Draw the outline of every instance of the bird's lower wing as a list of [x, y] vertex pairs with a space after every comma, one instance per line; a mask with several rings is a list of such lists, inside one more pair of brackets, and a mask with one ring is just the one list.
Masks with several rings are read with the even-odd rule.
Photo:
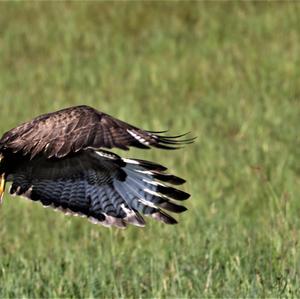
[[141, 215], [150, 216], [165, 223], [172, 224], [177, 221], [165, 212], [168, 211], [177, 213], [184, 212], [186, 208], [175, 203], [174, 200], [186, 200], [190, 195], [170, 186], [184, 183], [183, 179], [165, 173], [166, 168], [155, 163], [139, 160], [123, 159], [116, 155], [109, 152], [95, 152], [90, 150], [62, 159], [48, 159], [42, 158], [30, 160], [21, 165], [19, 170], [8, 176], [8, 181], [13, 181], [10, 190], [11, 194], [24, 196], [34, 201], [40, 201], [45, 207], [50, 206], [63, 212], [85, 216], [93, 222], [109, 226], [125, 227], [128, 223], [143, 227], [145, 223]]

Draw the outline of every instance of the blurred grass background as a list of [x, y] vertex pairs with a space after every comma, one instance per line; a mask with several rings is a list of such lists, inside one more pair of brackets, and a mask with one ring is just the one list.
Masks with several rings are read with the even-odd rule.
[[189, 181], [185, 188], [193, 196], [187, 203], [189, 211], [179, 217], [180, 225], [169, 227], [149, 220], [146, 229], [131, 227], [124, 231], [96, 226], [83, 219], [67, 217], [22, 199], [6, 196], [0, 211], [0, 297], [53, 297], [157, 298], [244, 297], [300, 297], [300, 255], [299, 250], [300, 218], [300, 140], [299, 136], [300, 104], [300, 8], [298, 3], [255, 3], [145, 2], [88, 2], [49, 3], [0, 3], [0, 128], [3, 133], [10, 128], [39, 114], [78, 104], [87, 104], [141, 127], [152, 130], [170, 129], [175, 134], [191, 130], [198, 138], [196, 144], [175, 152], [133, 150], [122, 155], [152, 160], [165, 164], [176, 174], [184, 177]]

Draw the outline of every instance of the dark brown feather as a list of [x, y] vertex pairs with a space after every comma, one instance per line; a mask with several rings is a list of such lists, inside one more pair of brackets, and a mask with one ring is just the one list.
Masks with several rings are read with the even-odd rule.
[[131, 146], [142, 148], [147, 148], [154, 147], [168, 149], [174, 149], [180, 147], [181, 145], [193, 142], [193, 139], [177, 139], [183, 136], [162, 136], [157, 133], [143, 130], [105, 114], [87, 106], [76, 106], [40, 116], [5, 133], [0, 141], [0, 149], [6, 149], [24, 154], [30, 154], [31, 158], [41, 153], [45, 153], [48, 158], [53, 157], [63, 157], [73, 152], [77, 152], [88, 148], [95, 149], [115, 147], [126, 150]]

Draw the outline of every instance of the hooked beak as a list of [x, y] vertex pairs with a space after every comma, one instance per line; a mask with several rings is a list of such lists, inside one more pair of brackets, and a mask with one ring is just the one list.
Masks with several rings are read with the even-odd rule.
[[6, 184], [5, 179], [5, 174], [2, 174], [0, 178], [0, 203], [1, 205], [5, 189], [5, 182]]

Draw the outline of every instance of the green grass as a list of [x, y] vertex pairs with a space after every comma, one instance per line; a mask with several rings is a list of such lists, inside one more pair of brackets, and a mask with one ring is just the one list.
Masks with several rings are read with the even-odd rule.
[[176, 174], [189, 180], [184, 189], [193, 195], [187, 203], [189, 211], [179, 216], [180, 225], [166, 226], [149, 220], [146, 229], [131, 227], [124, 231], [96, 226], [81, 218], [67, 217], [20, 198], [10, 198], [7, 194], [0, 210], [0, 297], [14, 298], [45, 297], [135, 298], [290, 297], [300, 296], [300, 187], [300, 125], [300, 29], [299, 24], [300, 6], [295, 3], [224, 3], [168, 2], [160, 3], [84, 2], [66, 3], [0, 3], [0, 127], [2, 132], [39, 114], [75, 104], [88, 104], [145, 129], [158, 130], [169, 128], [173, 134], [192, 130], [198, 137], [196, 144], [175, 152], [133, 150], [122, 155], [152, 160], [165, 164]]

